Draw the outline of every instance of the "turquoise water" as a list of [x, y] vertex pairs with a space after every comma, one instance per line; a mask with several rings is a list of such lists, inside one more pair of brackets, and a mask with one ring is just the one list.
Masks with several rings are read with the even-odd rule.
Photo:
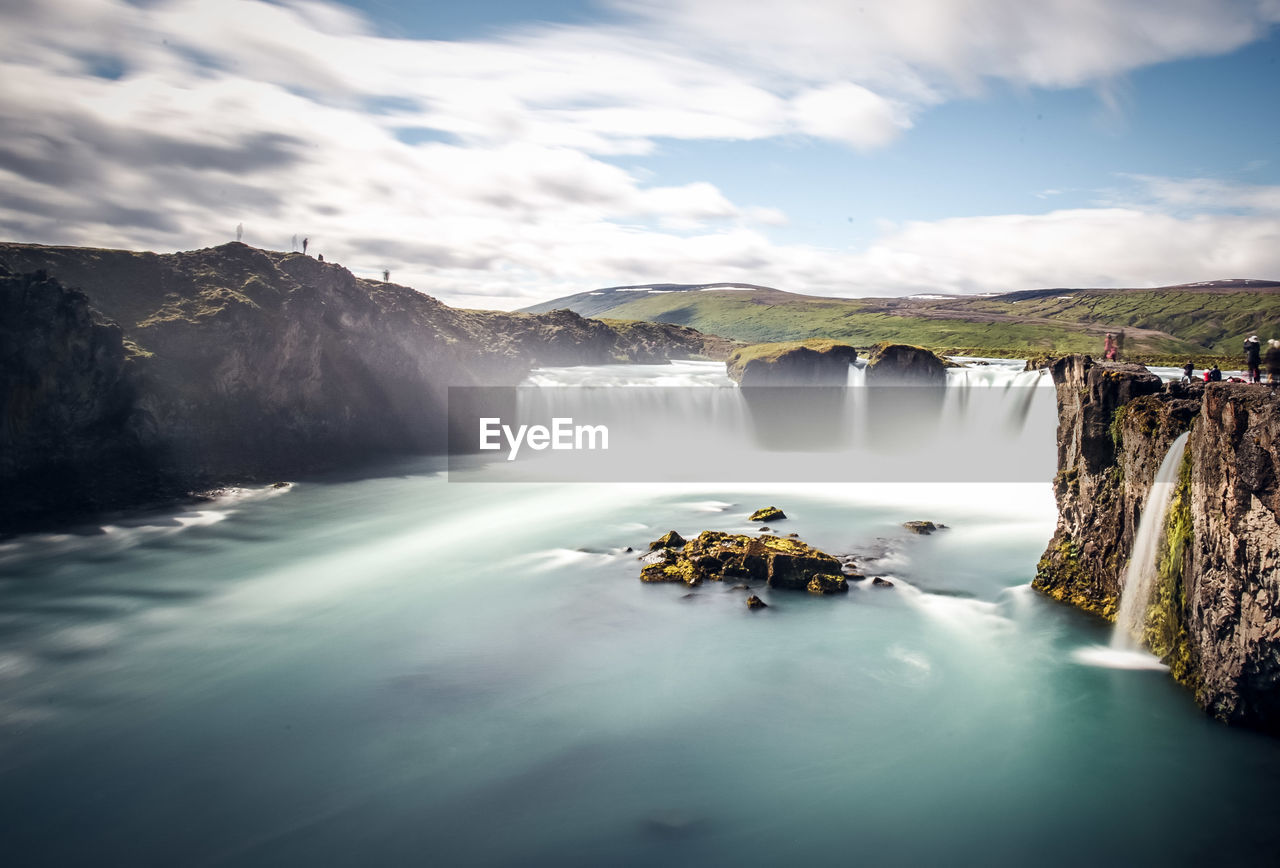
[[[0, 546], [0, 806], [5, 865], [774, 865], [784, 863], [907, 865], [1256, 864], [1269, 861], [1280, 839], [1271, 811], [1280, 774], [1280, 743], [1214, 724], [1165, 673], [1082, 665], [1073, 654], [1109, 641], [1109, 626], [1037, 595], [1027, 586], [1056, 519], [1049, 485], [470, 485], [450, 482], [424, 459], [358, 478], [304, 479], [285, 492], [252, 491], [194, 512], [136, 516], [95, 535], [27, 537]], [[667, 529], [753, 531], [745, 515], [773, 503], [791, 517], [776, 526], [896, 584], [828, 599], [756, 589], [771, 608], [749, 613], [741, 590], [642, 585], [635, 552]], [[945, 522], [951, 529], [921, 538], [899, 526], [912, 518]]]

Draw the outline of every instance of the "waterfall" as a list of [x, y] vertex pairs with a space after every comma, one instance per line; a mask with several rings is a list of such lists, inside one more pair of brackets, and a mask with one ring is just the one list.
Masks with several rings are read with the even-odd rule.
[[1189, 432], [1184, 432], [1172, 444], [1160, 466], [1145, 503], [1121, 592], [1119, 611], [1115, 625], [1111, 646], [1118, 649], [1133, 648], [1139, 645], [1146, 611], [1154, 585], [1157, 571], [1158, 546], [1163, 537], [1167, 512], [1178, 477]]
[[518, 463], [491, 452], [504, 466], [492, 469], [502, 477], [547, 481], [711, 481], [748, 479], [757, 482], [1034, 482], [1052, 477], [1056, 464], [1056, 404], [1051, 380], [1013, 360], [980, 360], [983, 364], [948, 370], [945, 386], [924, 387], [868, 385], [862, 361], [850, 366], [846, 386], [737, 388], [718, 362], [681, 361], [667, 364], [543, 368], [533, 371], [511, 399], [519, 421], [544, 426], [556, 418], [609, 428], [608, 451], [522, 451]]

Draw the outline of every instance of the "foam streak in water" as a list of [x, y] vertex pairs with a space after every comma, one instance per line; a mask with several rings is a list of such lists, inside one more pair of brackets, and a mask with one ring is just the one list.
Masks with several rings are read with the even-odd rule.
[[1146, 501], [1122, 588], [1120, 605], [1112, 641], [1112, 648], [1133, 648], [1140, 641], [1146, 610], [1156, 576], [1158, 546], [1163, 536], [1165, 519], [1181, 465], [1188, 433], [1183, 433], [1173, 443], [1161, 464]]

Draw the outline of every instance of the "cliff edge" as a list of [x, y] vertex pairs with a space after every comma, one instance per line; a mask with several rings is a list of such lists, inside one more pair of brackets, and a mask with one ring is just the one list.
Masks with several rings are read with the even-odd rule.
[[1190, 432], [1157, 560], [1157, 585], [1147, 605], [1142, 642], [1168, 664], [1175, 678], [1192, 690], [1199, 704], [1220, 720], [1280, 733], [1280, 392], [1264, 386], [1223, 383], [1164, 384], [1141, 366], [1097, 363], [1087, 356], [1070, 356], [1051, 364], [1059, 408], [1058, 471], [1054, 484], [1060, 515], [1055, 534], [1039, 565], [1034, 586], [1046, 594], [1113, 620], [1147, 493], [1171, 444], [1184, 430]]
[[363, 461], [381, 454], [443, 452], [447, 441], [446, 404], [448, 386], [515, 385], [533, 366], [663, 361], [678, 358], [724, 358], [729, 343], [680, 326], [654, 323], [604, 323], [566, 311], [530, 314], [455, 309], [408, 287], [357, 278], [339, 265], [232, 243], [213, 248], [167, 255], [114, 250], [0, 243], [0, 480], [0, 530], [170, 499], [185, 492], [240, 481], [266, 480]]

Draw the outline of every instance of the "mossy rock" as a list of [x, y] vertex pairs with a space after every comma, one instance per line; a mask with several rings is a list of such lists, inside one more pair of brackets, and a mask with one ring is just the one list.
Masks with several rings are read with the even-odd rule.
[[752, 513], [749, 518], [750, 521], [760, 521], [765, 522], [783, 520], [787, 518], [784, 512], [780, 509], [771, 505], [770, 507], [759, 509]]
[[1114, 622], [1117, 616], [1119, 599], [1117, 595], [1105, 593], [1086, 570], [1081, 562], [1079, 548], [1071, 538], [1063, 538], [1048, 550], [1037, 565], [1037, 572], [1031, 587], [1052, 598], [1100, 616], [1108, 621]]
[[940, 527], [931, 521], [926, 521], [918, 520], [914, 521], [903, 522], [903, 527], [918, 535], [930, 535]]
[[658, 539], [650, 543], [649, 550], [652, 551], [659, 549], [674, 548], [681, 548], [686, 544], [686, 540], [677, 532], [672, 530]]
[[748, 597], [746, 603], [748, 609], [755, 611], [769, 606], [757, 596], [753, 594]]
[[851, 345], [828, 339], [756, 344], [740, 348], [731, 353], [726, 362], [726, 371], [729, 377], [744, 387], [767, 386], [847, 386], [849, 367], [858, 357], [858, 351]]
[[881, 343], [872, 348], [867, 367], [867, 383], [882, 385], [928, 385], [941, 386], [945, 384], [947, 368], [954, 365], [926, 348], [913, 345]]
[[827, 574], [817, 574], [806, 585], [808, 592], [821, 595], [830, 595], [849, 591], [848, 584], [843, 575]]
[[681, 548], [661, 548], [658, 558], [642, 567], [640, 578], [646, 583], [679, 582], [695, 587], [704, 581], [743, 580], [762, 581], [774, 589], [809, 590], [819, 593], [834, 593], [848, 589], [838, 559], [800, 541], [770, 535], [758, 537], [714, 531], [704, 531]]

